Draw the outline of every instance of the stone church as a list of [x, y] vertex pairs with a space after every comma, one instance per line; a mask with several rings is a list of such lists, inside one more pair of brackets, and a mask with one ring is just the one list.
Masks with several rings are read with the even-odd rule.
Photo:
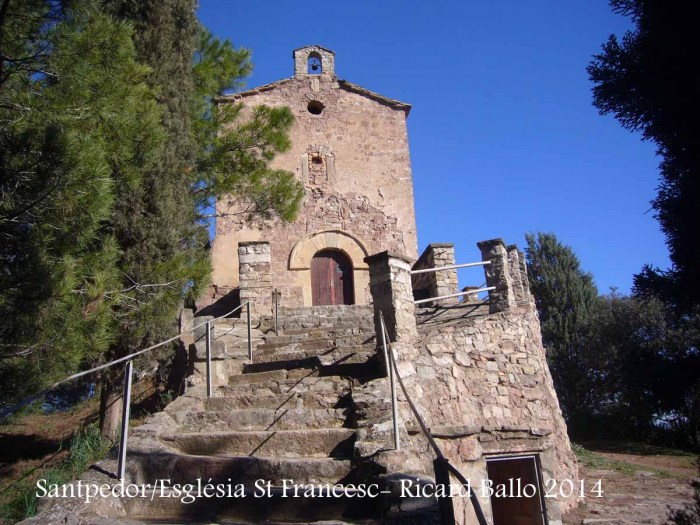
[[417, 246], [412, 179], [406, 121], [411, 106], [336, 78], [334, 52], [319, 46], [309, 46], [294, 50], [294, 76], [220, 100], [221, 104], [242, 102], [246, 107], [261, 105], [290, 107], [296, 120], [290, 134], [292, 148], [274, 160], [272, 168], [292, 171], [304, 184], [306, 195], [298, 218], [291, 224], [274, 221], [264, 224], [248, 224], [239, 216], [226, 214], [235, 204], [224, 198], [217, 205], [218, 218], [212, 256], [214, 292], [209, 300], [216, 300], [239, 286], [238, 244], [242, 242], [262, 240], [270, 242], [272, 288], [280, 291], [279, 302], [284, 306], [369, 304], [369, 275], [365, 257], [385, 249], [417, 258]]
[[[273, 167], [293, 172], [304, 183], [305, 199], [295, 222], [248, 223], [226, 212], [242, 204], [221, 198], [213, 252], [213, 288], [197, 313], [183, 308], [180, 318], [180, 354], [189, 366], [185, 392], [129, 434], [124, 476], [126, 481], [155, 487], [162, 479], [174, 484], [210, 483], [242, 486], [242, 497], [201, 497], [188, 503], [162, 490], [134, 498], [47, 501], [25, 525], [72, 523], [78, 525], [156, 523], [277, 523], [521, 525], [562, 525], [562, 515], [590, 493], [585, 494], [546, 360], [537, 310], [530, 289], [523, 253], [499, 239], [477, 242], [479, 260], [463, 264], [482, 272], [486, 285], [459, 290], [452, 243], [432, 243], [418, 256], [406, 119], [410, 106], [335, 77], [335, 53], [317, 45], [294, 50], [294, 77], [228, 97], [219, 102], [290, 107], [295, 117], [291, 150], [275, 159]], [[107, 458], [80, 479], [115, 485], [116, 460]], [[333, 496], [286, 496], [287, 479], [304, 486], [333, 486]], [[230, 300], [251, 309], [230, 314], [231, 304], [214, 317], [208, 305], [221, 305]], [[453, 498], [440, 498], [430, 492], [437, 485], [457, 489]], [[483, 490], [489, 484], [509, 488], [503, 498]], [[255, 485], [262, 482], [270, 485], [267, 497], [255, 497]], [[374, 496], [358, 492], [358, 486], [378, 486], [382, 491]], [[428, 493], [402, 492], [404, 486], [428, 488]], [[455, 470], [474, 487], [470, 497]]]

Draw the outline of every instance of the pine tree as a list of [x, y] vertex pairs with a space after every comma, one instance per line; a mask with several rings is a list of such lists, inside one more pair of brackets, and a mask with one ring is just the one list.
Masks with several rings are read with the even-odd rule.
[[[250, 217], [276, 215], [288, 220], [295, 217], [303, 191], [291, 173], [271, 170], [267, 166], [275, 154], [289, 148], [287, 133], [292, 123], [291, 113], [285, 108], [256, 108], [253, 119], [234, 127], [238, 112], [224, 113], [215, 110], [215, 98], [227, 90], [237, 87], [250, 70], [249, 55], [245, 50], [236, 50], [228, 41], [220, 42], [203, 29], [196, 18], [194, 0], [138, 0], [105, 0], [109, 12], [134, 24], [136, 46], [141, 61], [151, 67], [150, 84], [159, 94], [167, 140], [158, 165], [144, 174], [142, 191], [117, 204], [116, 234], [123, 253], [120, 266], [131, 287], [131, 303], [123, 304], [118, 340], [112, 347], [110, 358], [124, 355], [174, 333], [177, 306], [183, 301], [194, 300], [208, 283], [210, 268], [205, 214], [215, 198], [226, 191], [255, 202]], [[114, 371], [104, 376], [101, 405], [102, 433], [110, 437], [115, 437], [119, 418], [119, 374]], [[219, 134], [223, 126], [229, 126], [226, 134]]]
[[[115, 316], [118, 321], [116, 339], [106, 357], [110, 359], [121, 357], [171, 335], [175, 330], [175, 312], [187, 290], [194, 295], [206, 281], [209, 271], [206, 248], [207, 238], [204, 227], [198, 224], [189, 191], [190, 173], [195, 151], [192, 133], [191, 103], [193, 92], [191, 64], [197, 27], [194, 2], [187, 0], [167, 1], [107, 2], [108, 11], [134, 26], [134, 39], [139, 61], [151, 68], [148, 82], [156, 92], [162, 113], [161, 121], [166, 137], [156, 163], [142, 172], [143, 184], [115, 204], [114, 233], [122, 252], [118, 265], [123, 275], [122, 289], [129, 290], [115, 309]], [[101, 423], [103, 435], [116, 438], [120, 415], [120, 398], [121, 369], [112, 368], [103, 373], [101, 392]]]
[[547, 358], [564, 414], [569, 422], [586, 417], [595, 405], [596, 385], [601, 378], [594, 372], [601, 367], [592, 361], [598, 357], [590, 351], [587, 345], [591, 338], [591, 324], [598, 302], [598, 293], [591, 275], [581, 270], [579, 261], [570, 247], [561, 244], [553, 233], [526, 234], [527, 245], [526, 253], [530, 283], [541, 321], [543, 342], [547, 352]]
[[700, 307], [700, 247], [696, 233], [697, 211], [700, 201], [700, 157], [698, 146], [700, 139], [697, 124], [700, 113], [700, 73], [694, 65], [700, 57], [700, 38], [695, 21], [696, 2], [687, 0], [671, 2], [660, 0], [610, 0], [611, 7], [617, 13], [631, 18], [634, 27], [620, 39], [612, 34], [604, 45], [601, 53], [595, 56], [587, 69], [593, 84], [594, 104], [602, 114], [613, 114], [624, 128], [634, 132], [641, 132], [643, 139], [654, 143], [661, 158], [659, 193], [651, 203], [665, 235], [673, 267], [665, 271], [647, 266], [635, 278], [635, 289], [639, 294], [659, 296], [684, 313]]
[[[589, 77], [593, 83], [594, 104], [602, 114], [613, 114], [624, 128], [641, 134], [642, 139], [653, 142], [661, 159], [658, 194], [651, 204], [665, 237], [673, 267], [665, 270], [646, 265], [634, 279], [634, 295], [643, 299], [659, 298], [675, 311], [673, 332], [685, 334], [683, 344], [674, 345], [677, 360], [697, 359], [700, 345], [700, 245], [697, 241], [697, 211], [700, 204], [700, 135], [697, 124], [700, 113], [700, 73], [694, 65], [699, 58], [700, 38], [695, 21], [696, 3], [688, 0], [669, 2], [661, 0], [610, 0], [613, 12], [630, 17], [633, 27], [620, 38], [612, 34], [588, 66]], [[677, 397], [685, 399], [683, 409], [696, 446], [700, 441], [698, 434], [700, 411], [700, 378], [696, 372], [693, 385], [684, 379], [674, 383], [690, 385]]]
[[141, 186], [140, 172], [155, 160], [162, 140], [159, 111], [152, 90], [144, 83], [148, 70], [136, 62], [130, 27], [100, 13], [95, 2], [74, 0], [68, 4], [36, 0], [24, 2], [3, 2], [0, 11], [0, 45], [3, 51], [0, 83], [0, 313], [4, 321], [0, 330], [0, 391], [4, 404], [101, 358], [114, 339], [113, 305], [121, 297], [120, 249], [112, 227], [114, 204]]
[[291, 172], [270, 169], [267, 164], [278, 154], [290, 148], [288, 132], [293, 122], [293, 115], [287, 107], [256, 106], [248, 118], [241, 118], [242, 104], [215, 105], [219, 96], [242, 86], [242, 81], [252, 70], [249, 50], [234, 48], [230, 41], [219, 41], [205, 28], [200, 28], [194, 68], [195, 92], [194, 103], [195, 129], [198, 146], [194, 192], [197, 199], [197, 208], [203, 213], [213, 208], [214, 200], [225, 195], [235, 195], [238, 200], [247, 201], [248, 219], [277, 217], [289, 221], [296, 217], [303, 194], [303, 186]]

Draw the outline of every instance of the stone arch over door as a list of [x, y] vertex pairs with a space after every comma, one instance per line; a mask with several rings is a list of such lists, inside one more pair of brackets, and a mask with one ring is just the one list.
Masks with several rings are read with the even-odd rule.
[[311, 278], [311, 265], [314, 255], [323, 250], [336, 250], [345, 254], [352, 264], [353, 272], [354, 304], [367, 304], [369, 292], [369, 269], [363, 258], [368, 257], [368, 252], [362, 243], [356, 237], [345, 231], [336, 229], [317, 232], [306, 236], [296, 243], [290, 254], [289, 269], [296, 274], [296, 282], [301, 285], [304, 306], [311, 306], [313, 302]]

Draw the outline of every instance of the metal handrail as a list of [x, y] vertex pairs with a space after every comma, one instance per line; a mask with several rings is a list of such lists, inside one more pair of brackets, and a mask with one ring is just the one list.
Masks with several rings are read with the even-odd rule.
[[[457, 468], [451, 465], [440, 449], [412, 400], [398, 371], [393, 352], [384, 320], [383, 313], [379, 312], [381, 331], [382, 329], [382, 342], [384, 349], [385, 355], [387, 355], [395, 376], [402, 390], [407, 402], [418, 422], [422, 432], [427, 439], [437, 458], [438, 463], [458, 479], [467, 490], [478, 521], [479, 525], [489, 525], [476, 495], [471, 488], [471, 483], [459, 472]], [[394, 424], [395, 440], [397, 439], [398, 433], [398, 424], [396, 411], [394, 414]], [[394, 390], [392, 393], [392, 403], [396, 403]]]
[[431, 298], [416, 300], [415, 299], [414, 304], [420, 304], [434, 301], [444, 299], [457, 297], [470, 294], [476, 294], [487, 291], [495, 290], [497, 288], [493, 286], [489, 287], [485, 287], [471, 290], [467, 290], [452, 294]]
[[[79, 373], [74, 374], [56, 382], [37, 393], [27, 397], [17, 404], [0, 412], [0, 420], [14, 413], [55, 389], [60, 385], [123, 362], [129, 361], [138, 356], [181, 338], [182, 333], [178, 335], [144, 349], [104, 364]], [[230, 315], [250, 303], [246, 302], [227, 313], [211, 320], [212, 322], [221, 319]], [[189, 329], [183, 333], [193, 332], [197, 329], [207, 325], [208, 321]]]
[[481, 261], [470, 263], [458, 264], [450, 265], [414, 270], [409, 273], [412, 275], [435, 272], [440, 271], [470, 267], [491, 265], [490, 259], [485, 261]]
[[392, 414], [393, 424], [393, 432], [394, 450], [400, 450], [400, 439], [398, 421], [398, 406], [396, 392], [395, 375], [393, 365], [387, 349], [387, 339], [383, 316], [380, 311], [381, 336], [383, 351], [387, 373], [389, 374], [391, 395]]
[[128, 355], [79, 373], [74, 374], [54, 383], [41, 391], [26, 398], [16, 405], [0, 412], [0, 420], [20, 410], [63, 384], [121, 363], [126, 362], [126, 366], [124, 378], [123, 404], [117, 478], [124, 481], [125, 475], [126, 455], [129, 424], [131, 392], [132, 385], [133, 363], [134, 358], [179, 339], [185, 334], [195, 331], [202, 327], [206, 327], [206, 356], [207, 396], [212, 397], [211, 352], [212, 348], [211, 341], [211, 323], [218, 320], [229, 316], [246, 305], [247, 313], [248, 356], [251, 362], [253, 358], [252, 350], [251, 323], [250, 300], [222, 315], [195, 326], [175, 336]]

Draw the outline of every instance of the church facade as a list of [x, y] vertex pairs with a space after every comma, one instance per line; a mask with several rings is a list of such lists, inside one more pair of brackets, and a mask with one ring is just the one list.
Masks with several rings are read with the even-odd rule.
[[235, 291], [239, 285], [238, 245], [243, 242], [266, 241], [270, 243], [272, 289], [279, 291], [279, 305], [288, 307], [353, 304], [361, 305], [370, 303], [368, 267], [363, 258], [380, 251], [391, 250], [417, 259], [417, 246], [412, 179], [406, 121], [411, 106], [378, 94], [338, 78], [335, 73], [335, 53], [320, 46], [308, 46], [293, 51], [295, 76], [221, 99], [219, 104], [242, 103], [245, 111], [259, 105], [290, 107], [296, 120], [290, 133], [291, 149], [273, 160], [271, 168], [292, 171], [304, 185], [305, 195], [298, 218], [291, 224], [276, 220], [248, 224], [242, 216], [225, 214], [237, 204], [229, 198], [220, 199], [217, 206], [216, 234], [212, 249], [213, 289], [206, 302], [211, 303]]

